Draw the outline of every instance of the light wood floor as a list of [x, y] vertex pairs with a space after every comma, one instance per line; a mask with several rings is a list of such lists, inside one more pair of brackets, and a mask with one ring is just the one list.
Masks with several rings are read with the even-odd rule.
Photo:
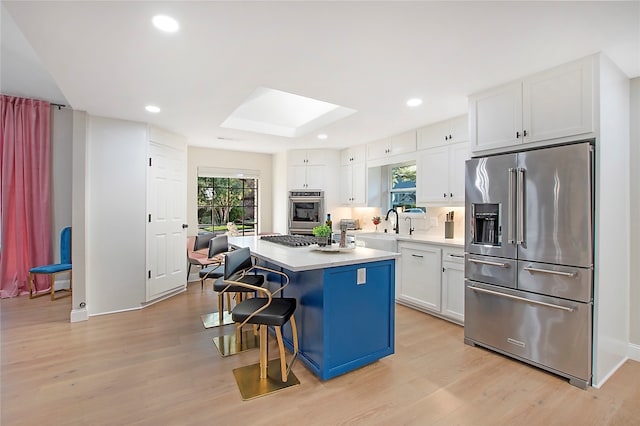
[[[186, 293], [138, 311], [94, 317], [86, 322], [69, 324], [70, 297], [53, 302], [46, 298], [29, 300], [27, 296], [1, 301], [2, 336], [0, 424], [5, 425], [201, 425], [207, 424], [270, 425], [302, 424], [311, 425], [361, 424], [366, 425], [575, 425], [640, 425], [640, 363], [629, 361], [600, 389], [578, 390], [563, 379], [483, 349], [464, 345], [462, 327], [401, 306], [396, 309], [396, 354], [346, 375], [324, 382], [312, 375], [301, 362], [293, 368], [301, 382], [300, 386], [248, 402], [242, 402], [232, 374], [233, 368], [258, 362], [257, 350], [222, 359], [211, 340], [220, 330], [203, 328], [199, 315], [215, 310], [216, 297], [210, 287], [202, 292], [198, 283], [191, 283]], [[272, 341], [270, 357], [277, 357], [277, 352]]]

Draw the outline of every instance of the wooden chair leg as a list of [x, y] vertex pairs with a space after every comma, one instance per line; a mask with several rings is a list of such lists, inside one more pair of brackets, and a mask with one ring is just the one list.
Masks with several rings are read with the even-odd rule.
[[55, 275], [57, 274], [50, 274], [51, 290], [51, 301], [54, 301], [55, 299], [55, 285], [54, 287], [55, 281]]
[[232, 310], [231, 303], [231, 297], [230, 293], [227, 292], [226, 294], [227, 302], [228, 312], [230, 315]]
[[33, 292], [35, 286], [34, 279], [34, 275], [35, 274], [31, 273], [29, 275], [29, 295], [30, 299], [34, 299]]

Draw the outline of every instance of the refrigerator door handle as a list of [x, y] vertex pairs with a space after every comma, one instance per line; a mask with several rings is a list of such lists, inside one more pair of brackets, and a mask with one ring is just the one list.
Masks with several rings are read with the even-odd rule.
[[502, 263], [490, 261], [481, 260], [479, 259], [469, 258], [469, 262], [485, 265], [501, 267], [502, 268], [506, 268], [510, 266], [506, 263]]
[[517, 237], [516, 245], [526, 245], [526, 237], [524, 229], [525, 225], [525, 199], [524, 201], [525, 193], [525, 168], [518, 168], [518, 196], [517, 194], [518, 201], [517, 212], [518, 216], [517, 223]]
[[495, 291], [489, 290], [482, 288], [471, 286], [467, 286], [468, 289], [478, 292], [485, 293], [497, 296], [519, 301], [531, 304], [538, 305], [566, 311], [573, 312], [577, 309], [559, 305], [543, 302], [535, 300], [529, 299]]
[[573, 272], [554, 271], [554, 270], [541, 269], [532, 267], [525, 267], [524, 270], [530, 272], [534, 272], [543, 273], [562, 276], [570, 278], [573, 278], [577, 276], [577, 273]]
[[515, 201], [514, 192], [515, 188], [516, 168], [508, 168], [509, 175], [508, 186], [508, 197], [507, 228], [507, 238], [508, 244], [515, 244], [516, 242], [514, 238], [514, 205]]

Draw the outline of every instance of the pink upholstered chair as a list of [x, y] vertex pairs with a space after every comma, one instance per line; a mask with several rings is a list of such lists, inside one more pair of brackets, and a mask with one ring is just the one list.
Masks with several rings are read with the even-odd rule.
[[188, 262], [187, 281], [189, 276], [192, 264], [202, 268], [219, 262], [219, 259], [211, 259], [208, 257], [209, 251], [209, 242], [215, 235], [212, 233], [205, 233], [192, 236], [187, 238], [187, 256]]

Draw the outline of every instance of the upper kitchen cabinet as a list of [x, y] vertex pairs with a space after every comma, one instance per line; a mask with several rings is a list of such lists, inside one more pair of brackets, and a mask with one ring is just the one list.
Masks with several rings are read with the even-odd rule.
[[304, 189], [327, 190], [327, 172], [336, 161], [337, 154], [333, 151], [329, 150], [293, 150], [288, 152], [288, 166], [289, 170], [288, 177], [288, 185], [290, 190], [299, 189]]
[[365, 163], [366, 145], [351, 147], [341, 151], [340, 182], [339, 188], [340, 196], [340, 204], [352, 206], [367, 206], [366, 191], [366, 170]]
[[366, 159], [366, 145], [361, 145], [357, 146], [351, 147], [345, 149], [340, 152], [340, 164], [344, 166], [345, 165], [364, 163]]
[[366, 191], [366, 168], [364, 163], [353, 164], [340, 166], [340, 204], [352, 206], [367, 206]]
[[594, 74], [594, 57], [592, 56], [560, 66], [545, 72], [503, 86], [470, 96], [469, 105], [470, 145], [473, 152], [492, 150], [497, 148], [514, 147], [524, 143], [533, 143], [550, 140], [561, 142], [568, 138], [576, 136], [587, 137], [594, 133], [594, 101], [593, 96]]
[[419, 203], [423, 202], [429, 205], [464, 205], [465, 191], [465, 162], [469, 157], [468, 143], [463, 142], [446, 146], [432, 148], [419, 151], [416, 164], [417, 178], [416, 198]]
[[416, 131], [412, 130], [389, 138], [367, 144], [367, 159], [370, 166], [377, 166], [399, 162], [406, 161], [405, 156], [416, 152]]
[[417, 136], [417, 149], [419, 150], [469, 141], [469, 137], [468, 114], [460, 116], [440, 122], [418, 129]]

